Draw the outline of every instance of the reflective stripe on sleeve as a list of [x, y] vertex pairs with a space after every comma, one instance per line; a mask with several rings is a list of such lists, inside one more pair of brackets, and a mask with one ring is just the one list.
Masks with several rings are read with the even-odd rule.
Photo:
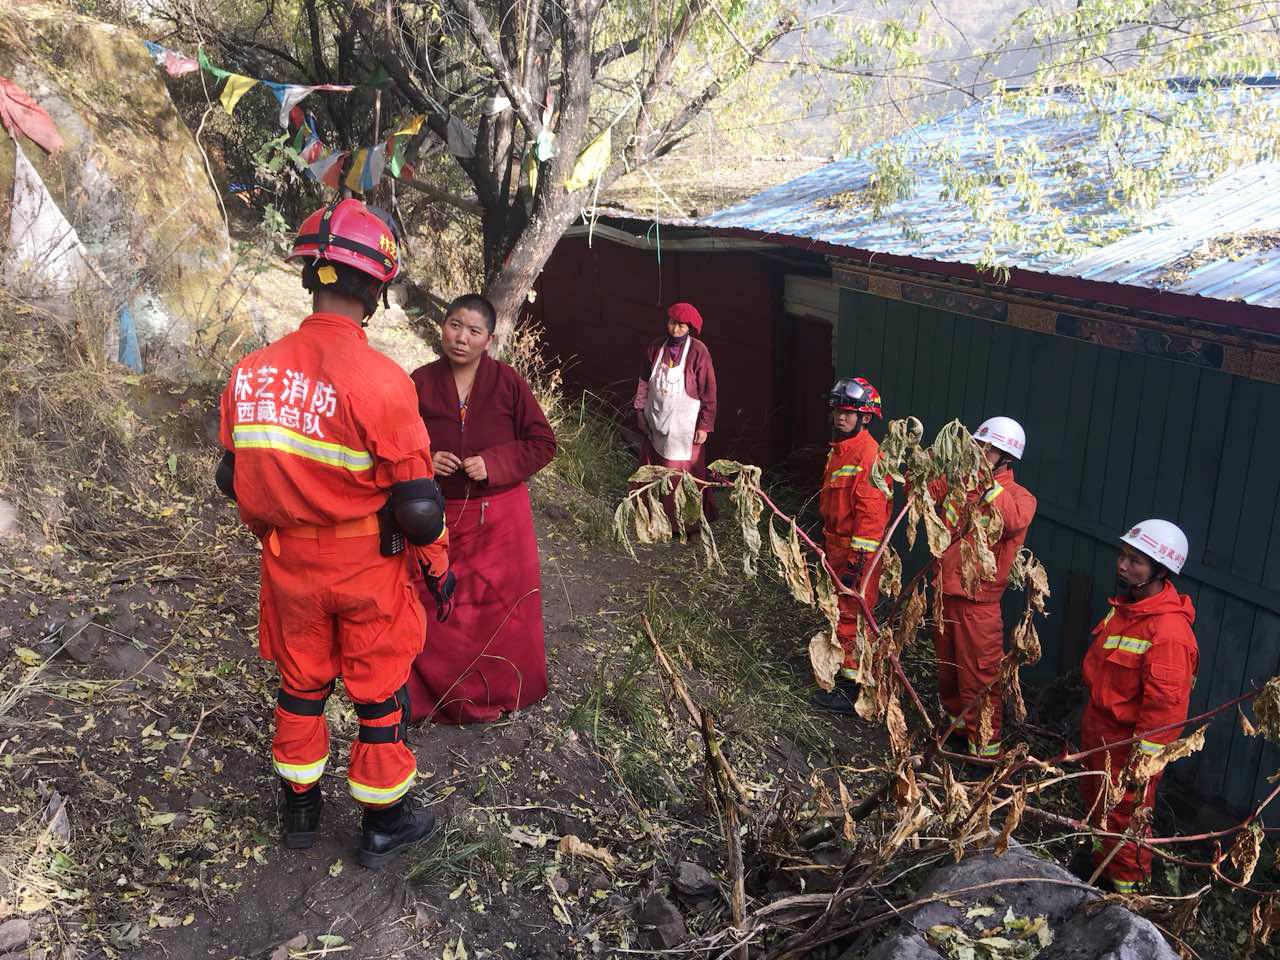
[[862, 473], [863, 469], [860, 465], [853, 464], [840, 467], [830, 473], [830, 477], [834, 479], [839, 477], [852, 476]]
[[856, 537], [852, 537], [850, 541], [850, 545], [854, 550], [872, 552], [878, 549], [880, 545], [880, 541]]
[[408, 792], [416, 777], [415, 769], [400, 783], [392, 787], [380, 788], [360, 783], [348, 777], [349, 790], [353, 798], [361, 802], [380, 805], [389, 805], [399, 800]]
[[324, 771], [328, 755], [327, 754], [315, 762], [304, 764], [290, 764], [273, 757], [274, 767], [279, 776], [288, 781], [302, 785], [308, 785], [314, 783], [320, 779]]
[[1152, 645], [1152, 641], [1143, 639], [1117, 635], [1113, 635], [1106, 638], [1104, 642], [1104, 649], [1111, 650], [1116, 649], [1140, 655], [1146, 653]]
[[1163, 748], [1163, 744], [1158, 743], [1144, 739], [1139, 742], [1139, 748], [1145, 755], [1154, 755], [1159, 753]]
[[988, 504], [992, 502], [1004, 492], [1003, 486], [996, 482], [984, 497], [984, 502]]
[[245, 449], [269, 449], [302, 457], [316, 462], [357, 472], [372, 469], [374, 461], [369, 451], [351, 449], [339, 444], [315, 439], [277, 425], [269, 424], [240, 424], [233, 427], [233, 445], [237, 451]]
[[974, 742], [970, 740], [969, 747], [969, 752], [971, 756], [985, 757], [992, 757], [997, 756], [1000, 752], [1001, 746], [999, 742], [994, 742], [980, 747]]

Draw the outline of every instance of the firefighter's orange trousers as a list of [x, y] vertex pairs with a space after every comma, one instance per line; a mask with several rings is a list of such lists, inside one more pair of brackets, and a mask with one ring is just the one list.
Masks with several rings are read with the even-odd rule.
[[[1108, 764], [1113, 782], [1118, 782], [1131, 754], [1132, 743], [1091, 754], [1083, 759], [1086, 769], [1095, 775], [1077, 779], [1088, 822], [1095, 827], [1114, 833], [1123, 833], [1129, 829], [1135, 809], [1139, 806], [1154, 807], [1157, 788], [1162, 775], [1153, 777], [1142, 791], [1128, 789], [1116, 807], [1108, 813], [1102, 809], [1101, 793]], [[1119, 892], [1133, 892], [1137, 885], [1148, 882], [1151, 876], [1152, 853], [1149, 849], [1111, 838], [1105, 838], [1094, 844], [1094, 867], [1107, 862], [1104, 874]], [[1090, 723], [1087, 709], [1082, 729], [1081, 749], [1088, 750], [1133, 737], [1135, 731], [1121, 728], [1101, 729]], [[1120, 848], [1108, 862], [1107, 857], [1118, 844]], [[1141, 837], [1151, 836], [1148, 828], [1139, 832]]]
[[[998, 680], [1003, 652], [1003, 621], [999, 602], [981, 602], [944, 594], [942, 609], [942, 623], [935, 626], [934, 643], [937, 660], [939, 695], [948, 725], [958, 720], [954, 728], [968, 738], [970, 753], [976, 756], [994, 756], [999, 753], [1003, 709], [1002, 692]], [[992, 737], [985, 743], [980, 737], [983, 704], [989, 704]]]
[[[837, 627], [837, 638], [844, 652], [844, 658], [840, 675], [852, 679], [859, 669], [860, 661], [857, 649], [858, 624], [862, 615], [860, 605], [856, 597], [840, 593], [838, 598], [839, 616]], [[828, 537], [825, 544], [828, 563], [837, 576], [843, 576], [853, 555], [847, 544], [842, 546], [834, 538]], [[879, 598], [879, 564], [867, 583], [865, 599], [869, 610], [874, 610]], [[868, 627], [865, 632], [868, 643], [873, 638]]]
[[408, 577], [406, 555], [381, 556], [377, 532], [343, 537], [341, 528], [281, 530], [267, 539], [262, 552], [260, 619], [261, 656], [274, 662], [281, 678], [272, 751], [276, 771], [297, 792], [305, 791], [320, 780], [329, 756], [329, 735], [322, 708], [336, 678], [340, 677], [359, 717], [360, 737], [352, 744], [347, 783], [354, 799], [369, 807], [394, 804], [408, 792], [416, 775], [416, 759], [402, 739], [408, 721], [407, 698], [400, 698], [413, 658], [423, 649], [426, 617]]

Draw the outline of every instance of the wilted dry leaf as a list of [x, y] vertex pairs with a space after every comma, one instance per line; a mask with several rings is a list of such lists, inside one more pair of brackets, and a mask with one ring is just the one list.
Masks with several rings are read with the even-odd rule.
[[902, 564], [901, 558], [893, 547], [887, 546], [882, 556], [879, 584], [879, 588], [882, 595], [888, 598], [895, 598], [901, 590]]
[[950, 827], [962, 822], [968, 815], [971, 809], [971, 803], [966, 789], [955, 777], [950, 764], [941, 764], [943, 790], [946, 807], [943, 811], [943, 821]]
[[994, 852], [997, 857], [1003, 856], [1007, 851], [1010, 840], [1021, 821], [1026, 804], [1025, 789], [1020, 787], [1014, 794], [999, 837], [995, 845]]
[[1280, 677], [1274, 677], [1266, 682], [1254, 700], [1253, 711], [1259, 728], [1267, 739], [1275, 743], [1280, 743]]
[[1264, 945], [1270, 945], [1271, 937], [1276, 928], [1280, 926], [1280, 895], [1270, 894], [1259, 900], [1253, 909], [1251, 928], [1251, 935], [1258, 942]]
[[952, 536], [934, 508], [924, 511], [923, 518], [930, 552], [935, 558], [940, 557], [950, 544]]
[[899, 698], [895, 695], [891, 695], [887, 706], [885, 724], [889, 737], [891, 749], [895, 757], [900, 756], [908, 751], [909, 745], [906, 720], [900, 705]]
[[809, 659], [815, 680], [822, 689], [829, 692], [834, 688], [836, 676], [843, 662], [843, 650], [833, 631], [820, 631], [815, 633], [809, 642]]
[[762, 545], [762, 540], [759, 527], [764, 505], [756, 490], [760, 485], [761, 468], [751, 465], [740, 464], [727, 461], [716, 461], [718, 465], [731, 464], [734, 481], [730, 491], [730, 500], [736, 510], [744, 546], [742, 561], [744, 574], [748, 577], [756, 576], [756, 566]]
[[910, 494], [904, 532], [908, 550], [913, 550], [917, 536], [918, 528], [925, 510], [931, 509], [931, 501], [922, 504], [922, 499], [927, 500], [927, 494], [921, 489], [913, 489]]
[[1244, 712], [1243, 707], [1238, 706], [1237, 709], [1239, 714], [1240, 728], [1243, 735], [1249, 737], [1254, 737], [1258, 735], [1259, 731], [1249, 720]]
[[796, 524], [792, 522], [789, 538], [783, 538], [777, 531], [772, 519], [768, 523], [772, 551], [777, 561], [780, 578], [787, 584], [793, 597], [799, 602], [809, 606], [815, 604], [815, 598], [808, 567], [799, 539]]
[[863, 720], [869, 722], [877, 722], [880, 718], [880, 703], [877, 694], [877, 686], [873, 683], [861, 683], [859, 687], [859, 695], [854, 705], [855, 713]]
[[817, 571], [815, 577], [815, 590], [817, 598], [817, 605], [827, 620], [830, 632], [834, 635], [839, 619], [839, 596], [834, 585], [831, 575], [824, 566]]
[[902, 606], [902, 611], [894, 637], [894, 651], [897, 655], [908, 646], [915, 638], [923, 621], [927, 607], [927, 600], [925, 594], [926, 586], [921, 582], [912, 595]]
[[1011, 632], [1011, 643], [1018, 654], [1018, 658], [1021, 663], [1029, 665], [1037, 663], [1041, 659], [1042, 651], [1038, 633], [1034, 624], [1032, 611], [1029, 606]]
[[994, 581], [997, 575], [997, 565], [995, 556], [989, 544], [999, 540], [999, 530], [995, 529], [1002, 526], [999, 513], [993, 512], [982, 517], [974, 525], [972, 536], [975, 551], [978, 575], [981, 581], [989, 582]]
[[854, 842], [856, 838], [856, 826], [851, 816], [850, 811], [852, 800], [843, 780], [837, 780], [843, 819], [843, 838], [849, 842]]
[[899, 809], [913, 807], [919, 803], [921, 794], [910, 759], [905, 758], [898, 763], [895, 775], [893, 788], [896, 803]]
[[569, 834], [562, 837], [557, 847], [558, 852], [565, 854], [594, 860], [611, 869], [616, 865], [616, 858], [607, 850], [587, 844], [575, 835]]
[[1021, 688], [1019, 664], [1015, 658], [1008, 658], [1003, 662], [1002, 669], [1003, 674], [1002, 681], [1004, 692], [1004, 700], [1011, 708], [1014, 720], [1018, 723], [1023, 723], [1028, 715]]
[[1025, 582], [1028, 594], [1028, 602], [1030, 607], [1043, 614], [1045, 601], [1051, 594], [1048, 582], [1047, 570], [1039, 560], [1029, 555], [1026, 564], [1026, 575]]
[[1157, 754], [1149, 755], [1136, 748], [1130, 766], [1130, 776], [1135, 783], [1145, 783], [1162, 771], [1167, 764], [1190, 755], [1204, 748], [1206, 728], [1202, 726], [1190, 735], [1166, 745]]
[[1250, 883], [1260, 857], [1264, 834], [1260, 825], [1255, 823], [1240, 831], [1228, 855], [1231, 865], [1240, 872], [1240, 884], [1245, 885]]
[[984, 700], [979, 718], [979, 743], [984, 745], [991, 744], [994, 739], [994, 727], [993, 718], [996, 707], [996, 699], [988, 695]]

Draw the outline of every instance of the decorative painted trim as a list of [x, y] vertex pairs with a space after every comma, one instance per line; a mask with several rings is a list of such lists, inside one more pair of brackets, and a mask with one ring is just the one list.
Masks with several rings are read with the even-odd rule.
[[1008, 303], [948, 288], [901, 282], [902, 300], [932, 308], [976, 317], [996, 322], [1007, 322]]
[[1223, 367], [1224, 349], [1221, 344], [1179, 334], [1112, 321], [1060, 313], [1056, 317], [1055, 333], [1068, 338], [1138, 354], [1154, 356], [1219, 370]]
[[[934, 284], [915, 282], [845, 262], [831, 261], [833, 279], [843, 288], [1015, 327], [1047, 335], [1057, 336], [1118, 350], [1180, 362], [1268, 383], [1280, 383], [1280, 344], [1253, 342], [1247, 337], [1227, 332], [1215, 337], [1212, 325], [1203, 326], [1176, 318], [1109, 316], [1103, 307], [1072, 312], [1053, 309], [1053, 301], [1026, 302], [1040, 300], [1033, 293], [1017, 292], [1007, 297], [985, 296], [942, 282]], [[833, 337], [833, 356], [837, 350], [838, 337]]]

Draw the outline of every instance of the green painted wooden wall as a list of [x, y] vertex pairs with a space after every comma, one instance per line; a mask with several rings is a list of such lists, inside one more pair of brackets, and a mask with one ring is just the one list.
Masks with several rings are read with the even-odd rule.
[[[837, 376], [866, 376], [882, 391], [887, 419], [912, 414], [923, 420], [927, 437], [956, 416], [972, 429], [989, 415], [1010, 415], [1024, 425], [1028, 438], [1027, 456], [1015, 474], [1040, 500], [1027, 545], [1047, 564], [1052, 591], [1041, 663], [1023, 673], [1029, 683], [1043, 682], [1079, 666], [1091, 627], [1102, 615], [1114, 581], [1115, 539], [1127, 527], [1150, 516], [1172, 519], [1184, 528], [1190, 540], [1190, 559], [1177, 587], [1193, 598], [1201, 660], [1191, 708], [1195, 715], [1280, 672], [1280, 447], [1280, 387], [1178, 362], [1126, 352], [843, 289], [837, 338]], [[1172, 766], [1171, 775], [1234, 811], [1244, 810], [1269, 788], [1264, 779], [1280, 767], [1280, 751], [1241, 734], [1233, 713], [1212, 723], [1203, 753]]]

